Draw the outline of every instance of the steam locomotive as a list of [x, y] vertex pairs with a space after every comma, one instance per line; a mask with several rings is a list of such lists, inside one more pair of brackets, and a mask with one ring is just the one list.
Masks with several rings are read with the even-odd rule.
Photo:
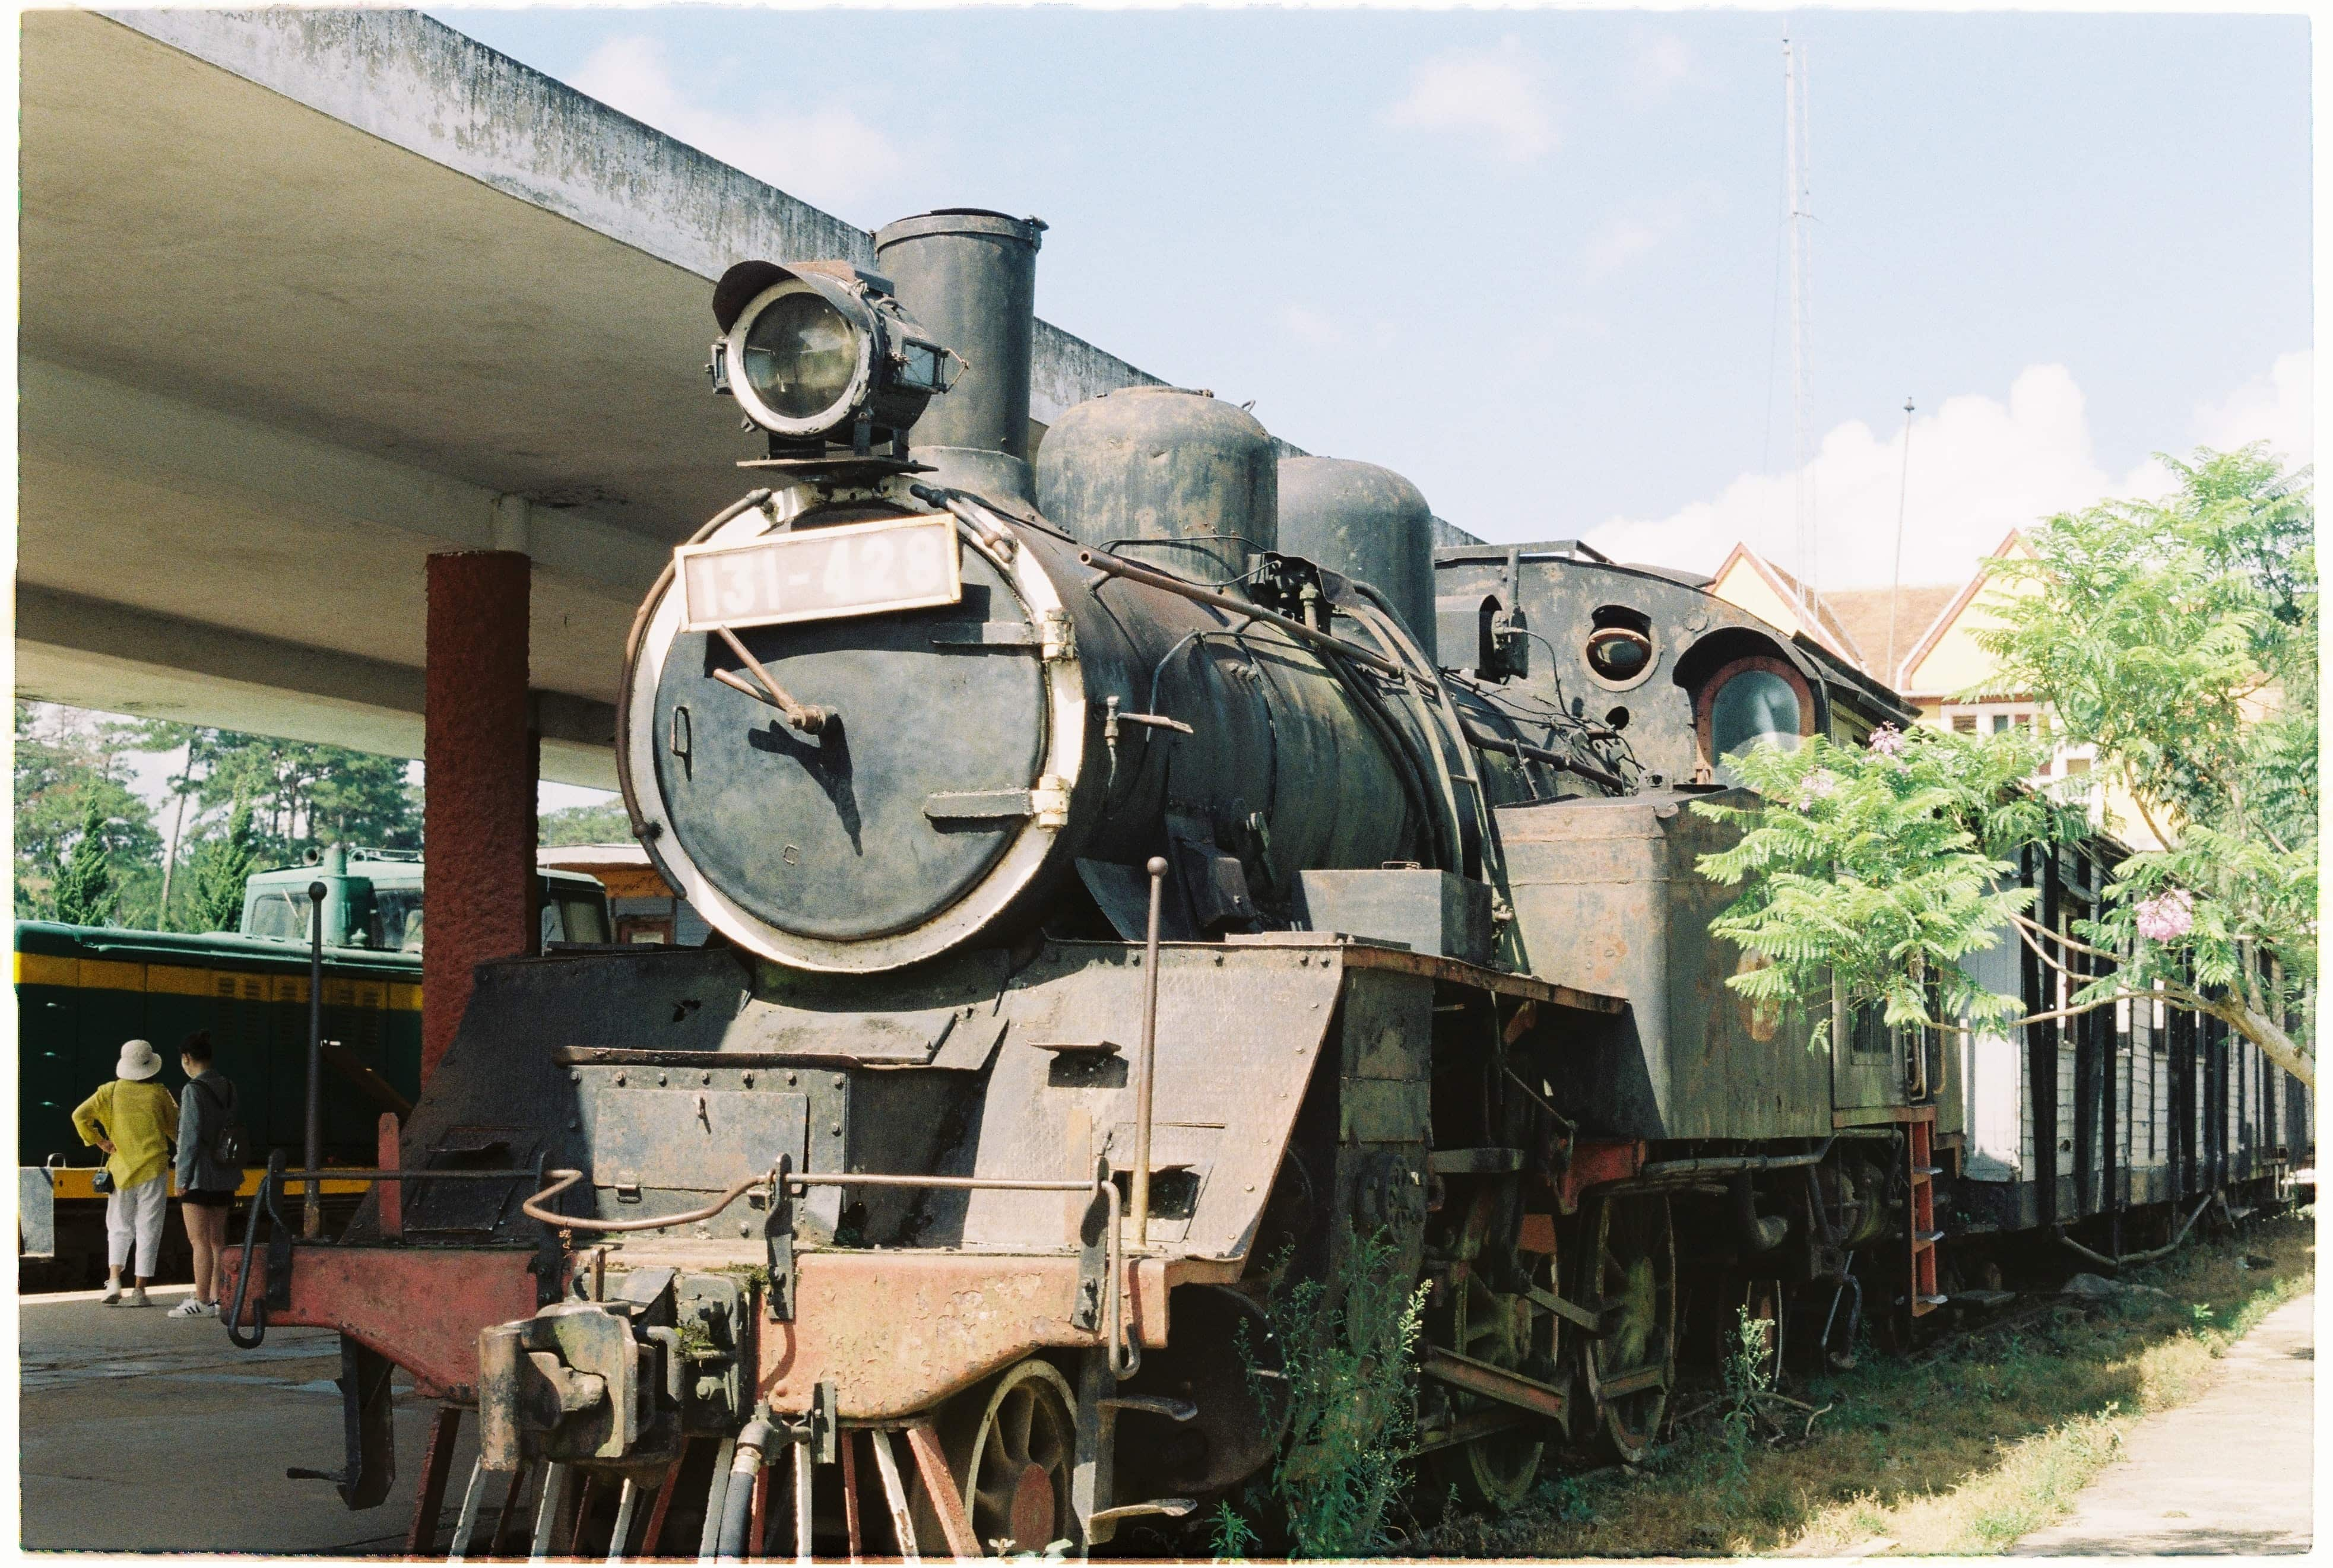
[[[619, 770], [638, 840], [722, 940], [706, 949], [561, 954], [485, 964], [461, 1027], [342, 1236], [246, 1235], [230, 1324], [324, 1324], [341, 1332], [350, 1506], [387, 1495], [391, 1367], [441, 1406], [410, 1546], [433, 1551], [454, 1424], [475, 1410], [480, 1438], [453, 1549], [638, 1554], [1084, 1550], [1190, 1515], [1271, 1462], [1289, 1404], [1265, 1300], [1293, 1280], [1341, 1280], [1372, 1257], [1427, 1290], [1416, 1441], [1436, 1482], [1490, 1509], [1516, 1504], [1561, 1439], [1639, 1457], [1655, 1439], [1696, 1324], [1745, 1307], [1813, 1357], [1848, 1353], [1861, 1321], [1916, 1324], [1956, 1288], [1940, 1238], [2070, 1225], [2110, 1250], [2213, 1193], [2265, 1200], [2307, 1133], [2301, 1097], [2241, 1047], [2194, 1035], [2161, 1060], [2165, 1158], [2136, 1163], [2138, 1018], [2082, 1031], [2062, 1094], [2058, 1033], [1951, 1046], [1852, 1018], [1829, 1053], [1723, 984], [1750, 960], [1706, 930], [1728, 895], [1694, 868], [1729, 830], [1689, 808], [1725, 791], [1740, 749], [1913, 721], [1895, 694], [1673, 573], [1615, 563], [1578, 544], [1445, 547], [1416, 488], [1372, 464], [1283, 454], [1251, 415], [1202, 391], [1130, 386], [1072, 408], [1038, 439], [1028, 418], [1036, 221], [957, 209], [881, 230], [875, 264], [743, 263], [715, 290], [712, 381], [767, 439], [752, 491], [680, 546], [630, 630], [619, 709]], [[2061, 913], [2098, 880], [2097, 856], [2032, 867]], [[2070, 1107], [2081, 1149], [2060, 1162], [2051, 1119]]]

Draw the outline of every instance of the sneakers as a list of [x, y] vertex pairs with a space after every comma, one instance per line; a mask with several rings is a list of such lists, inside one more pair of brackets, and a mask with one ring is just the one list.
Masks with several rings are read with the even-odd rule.
[[216, 1305], [201, 1303], [189, 1296], [174, 1307], [168, 1315], [176, 1318], [185, 1318], [215, 1316], [216, 1313]]
[[130, 1307], [143, 1308], [151, 1305], [148, 1292], [141, 1286], [131, 1289], [122, 1305]]
[[102, 1305], [109, 1307], [120, 1305], [122, 1300], [122, 1292], [120, 1284], [109, 1284], [101, 1300]]
[[103, 1306], [113, 1307], [143, 1308], [151, 1305], [148, 1294], [142, 1287], [132, 1289], [125, 1296], [118, 1286], [110, 1288], [101, 1299]]

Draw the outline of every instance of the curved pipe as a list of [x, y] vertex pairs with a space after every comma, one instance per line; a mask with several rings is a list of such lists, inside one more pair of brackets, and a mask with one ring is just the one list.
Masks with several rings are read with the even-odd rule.
[[754, 1417], [737, 1437], [727, 1486], [724, 1497], [715, 1555], [719, 1563], [743, 1562], [749, 1541], [751, 1512], [757, 1474], [763, 1466], [767, 1447], [780, 1433], [767, 1417], [766, 1407], [757, 1407]]
[[580, 1170], [560, 1170], [544, 1172], [553, 1179], [552, 1184], [522, 1202], [523, 1213], [555, 1229], [567, 1229], [605, 1232], [634, 1232], [709, 1220], [750, 1190], [773, 1182], [774, 1172], [746, 1178], [734, 1184], [706, 1206], [682, 1213], [627, 1220], [607, 1220], [565, 1216], [539, 1207], [575, 1185], [585, 1174]]
[[2053, 1234], [2059, 1243], [2080, 1257], [2117, 1273], [2122, 1267], [2149, 1262], [2166, 1256], [2179, 1248], [2198, 1219], [2222, 1195], [2215, 1190], [2202, 1200], [2169, 1243], [2162, 1247], [2117, 1257], [2098, 1252], [2067, 1236], [2063, 1225], [2053, 1227]]
[[246, 1213], [246, 1224], [234, 1305], [225, 1314], [225, 1322], [231, 1342], [241, 1349], [257, 1349], [264, 1342], [266, 1327], [266, 1308], [264, 1297], [254, 1305], [252, 1334], [246, 1339], [240, 1328], [248, 1291], [256, 1232], [263, 1206], [272, 1212], [274, 1187], [282, 1171], [283, 1157], [280, 1150], [271, 1154], [268, 1171]]

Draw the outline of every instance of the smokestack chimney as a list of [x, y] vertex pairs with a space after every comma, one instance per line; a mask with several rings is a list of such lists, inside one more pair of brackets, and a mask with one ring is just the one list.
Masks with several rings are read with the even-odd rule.
[[969, 367], [946, 394], [934, 399], [913, 432], [912, 455], [935, 466], [941, 484], [1033, 505], [1028, 436], [1032, 356], [1034, 261], [1045, 224], [979, 209], [944, 209], [889, 223], [875, 234], [877, 269], [893, 282], [899, 301], [919, 324], [967, 361]]

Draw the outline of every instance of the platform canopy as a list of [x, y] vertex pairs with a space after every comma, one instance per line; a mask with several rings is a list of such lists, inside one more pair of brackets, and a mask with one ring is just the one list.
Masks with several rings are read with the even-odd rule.
[[[411, 12], [32, 12], [22, 16], [20, 530], [15, 635], [19, 695], [419, 757], [422, 750], [424, 561], [433, 551], [521, 548], [534, 559], [530, 677], [547, 778], [611, 789], [613, 703], [626, 628], [672, 546], [748, 485], [732, 464], [755, 453], [727, 407], [710, 399], [700, 364], [712, 333], [709, 281], [743, 257], [872, 259], [870, 236]], [[1032, 413], [1043, 424], [1084, 397], [1152, 377], [1041, 321]]]

